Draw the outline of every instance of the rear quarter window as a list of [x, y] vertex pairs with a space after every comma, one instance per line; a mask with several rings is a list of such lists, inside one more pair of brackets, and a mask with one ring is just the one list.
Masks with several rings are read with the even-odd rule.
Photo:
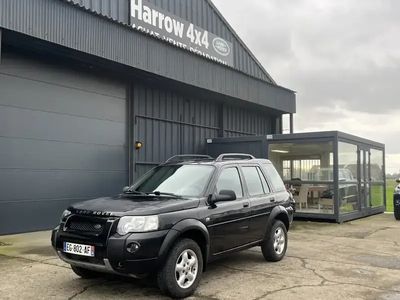
[[263, 186], [259, 172], [257, 169], [257, 167], [253, 166], [248, 167], [246, 166], [247, 167], [242, 167], [242, 169], [247, 186], [248, 191], [250, 196], [253, 196], [265, 194]]
[[275, 192], [286, 191], [286, 188], [279, 174], [273, 165], [268, 163], [266, 163], [262, 165], [264, 166], [264, 167], [270, 180], [270, 182]]

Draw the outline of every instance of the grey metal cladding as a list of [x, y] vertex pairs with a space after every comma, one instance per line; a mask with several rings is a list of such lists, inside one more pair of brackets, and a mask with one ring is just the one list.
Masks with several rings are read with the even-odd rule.
[[[127, 24], [129, 23], [129, 0], [65, 0], [67, 1], [89, 10], [106, 17], [110, 18], [115, 21]], [[56, 0], [54, 1], [60, 1]]]
[[205, 142], [206, 138], [217, 137], [219, 132], [219, 104], [212, 101], [199, 100], [194, 97], [186, 97], [181, 95], [176, 92], [151, 87], [136, 83], [132, 87], [134, 134], [134, 139], [140, 141], [145, 142], [143, 148], [135, 152], [134, 157], [134, 175], [136, 179], [149, 169], [162, 162], [174, 155], [187, 153], [200, 154], [205, 152]]
[[132, 116], [134, 127], [134, 140], [143, 142], [144, 146], [139, 150], [134, 150], [133, 160], [133, 176], [137, 178], [153, 167], [174, 155], [191, 153], [203, 154], [206, 150], [206, 139], [222, 136], [229, 137], [235, 136], [262, 135], [272, 133], [271, 125], [275, 118], [265, 111], [253, 109], [231, 104], [225, 106], [222, 102], [199, 99], [194, 95], [184, 96], [177, 92], [136, 83], [131, 86], [131, 95], [133, 102]]
[[[274, 81], [264, 69], [254, 56], [237, 35], [209, 0], [148, 0], [153, 4], [174, 14], [180, 17], [191, 21], [195, 24], [233, 43], [233, 50], [235, 55], [234, 60], [234, 64], [236, 69], [249, 75], [273, 83]], [[129, 24], [129, 0], [65, 0], [73, 3], [104, 16], [106, 16], [114, 20], [125, 24]]]
[[[212, 62], [161, 41], [151, 38], [128, 27], [106, 19], [76, 7], [67, 2], [60, 0], [1, 0], [0, 5], [0, 27], [6, 28], [73, 49], [156, 74], [174, 80], [235, 98], [269, 107], [282, 112], [294, 113], [296, 109], [294, 92], [229, 68]], [[223, 23], [206, 16], [206, 21], [226, 35], [230, 34], [223, 28]], [[240, 56], [239, 60], [245, 65], [251, 60]]]
[[225, 137], [235, 137], [255, 135], [264, 135], [269, 134], [273, 132], [272, 127], [272, 122], [274, 122], [275, 118], [271, 116], [269, 116], [264, 112], [237, 106], [224, 106], [223, 112], [224, 134]]
[[92, 72], [65, 67], [61, 62], [43, 62], [35, 57], [28, 58], [6, 52], [3, 55], [0, 70], [0, 234], [43, 229], [47, 229], [56, 225], [61, 212], [72, 203], [106, 195], [114, 195], [128, 182], [126, 102], [126, 84], [112, 80], [107, 80], [104, 75], [97, 75]]
[[233, 50], [235, 55], [234, 60], [235, 68], [251, 76], [273, 83], [273, 80], [244, 44], [217, 10], [210, 0], [149, 0], [150, 2], [167, 10], [185, 19], [190, 20], [199, 26], [233, 43]]

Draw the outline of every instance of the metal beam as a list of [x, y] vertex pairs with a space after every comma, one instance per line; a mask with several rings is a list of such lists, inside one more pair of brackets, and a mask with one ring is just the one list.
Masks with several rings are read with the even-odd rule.
[[0, 63], [1, 65], [2, 51], [2, 30], [0, 27]]
[[290, 134], [293, 134], [294, 132], [294, 124], [293, 113], [289, 114], [290, 118], [289, 123], [290, 121]]

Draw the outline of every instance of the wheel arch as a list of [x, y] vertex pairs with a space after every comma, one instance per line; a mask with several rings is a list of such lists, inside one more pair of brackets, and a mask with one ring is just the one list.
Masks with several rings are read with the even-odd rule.
[[178, 239], [187, 238], [194, 240], [197, 243], [201, 250], [203, 258], [203, 270], [205, 270], [207, 265], [209, 254], [209, 246], [210, 242], [209, 233], [207, 228], [204, 224], [197, 220], [193, 219], [186, 219], [174, 225], [167, 235], [160, 249], [159, 253], [159, 257], [164, 261], [170, 250], [174, 244]]
[[287, 231], [289, 231], [290, 225], [290, 220], [289, 215], [286, 209], [282, 206], [276, 206], [272, 211], [268, 222], [267, 231], [268, 233], [271, 228], [272, 227], [275, 220], [278, 220], [284, 223], [285, 226]]

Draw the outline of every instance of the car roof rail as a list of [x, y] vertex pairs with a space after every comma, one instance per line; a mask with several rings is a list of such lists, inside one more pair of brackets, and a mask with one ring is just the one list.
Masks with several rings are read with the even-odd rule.
[[209, 160], [213, 160], [213, 158], [211, 156], [207, 155], [187, 154], [185, 155], [177, 155], [173, 156], [166, 161], [166, 163], [176, 162], [193, 161]]
[[217, 157], [216, 161], [219, 162], [229, 160], [251, 160], [256, 158], [253, 155], [240, 153], [225, 153], [227, 154], [222, 154]]

